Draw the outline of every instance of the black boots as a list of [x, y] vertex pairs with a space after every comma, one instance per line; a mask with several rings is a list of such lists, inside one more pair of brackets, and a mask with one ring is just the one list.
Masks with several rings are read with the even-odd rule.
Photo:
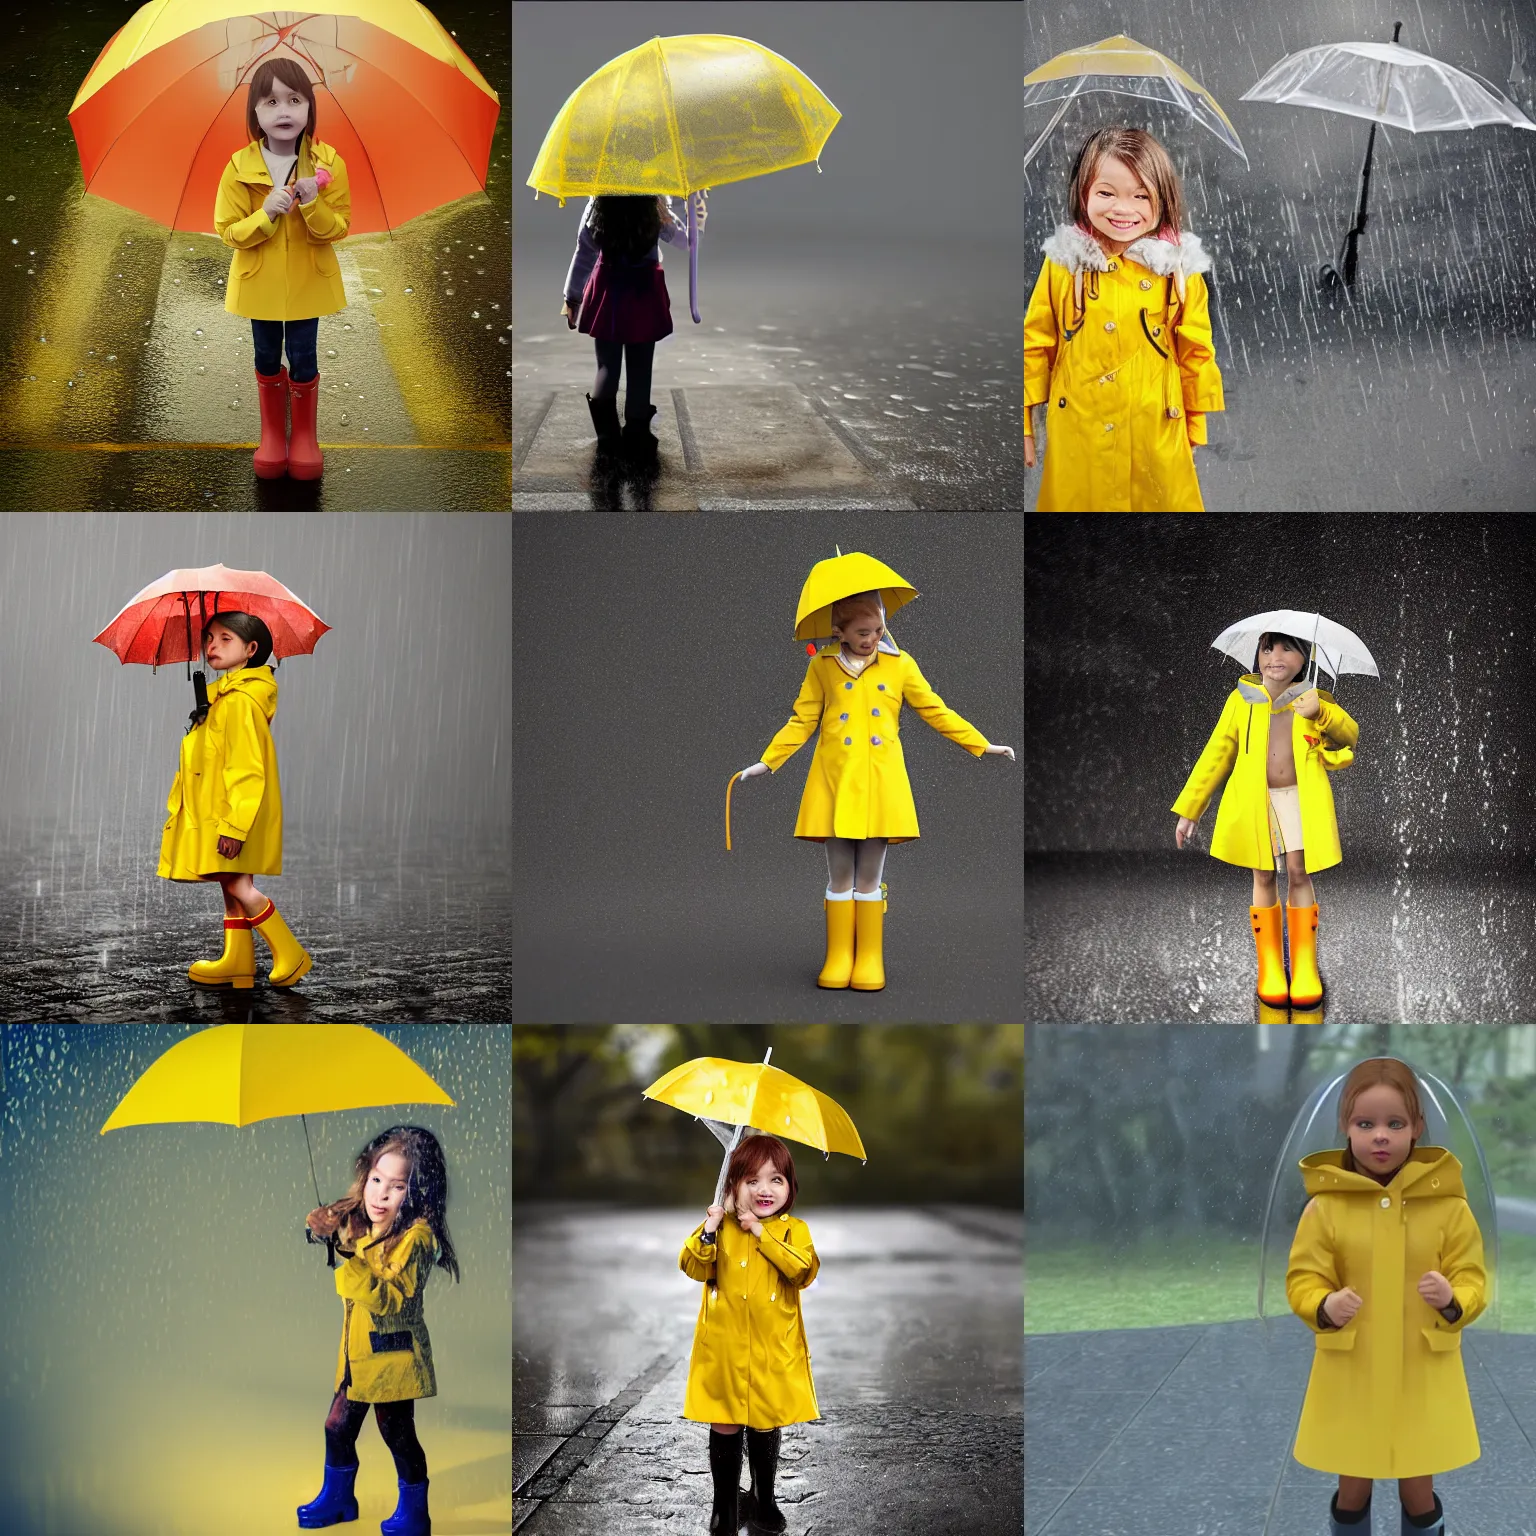
[[622, 433], [624, 458], [632, 468], [641, 471], [652, 469], [656, 466], [658, 458], [658, 442], [650, 430], [650, 423], [657, 413], [657, 408], [652, 404], [639, 409], [639, 414], [632, 414], [626, 398], [626, 418]]
[[595, 400], [588, 393], [586, 397], [597, 438], [596, 465], [605, 467], [616, 461], [621, 445], [621, 434], [616, 397]]
[[1369, 1499], [1363, 1509], [1342, 1514], [1338, 1508], [1336, 1493], [1330, 1501], [1330, 1536], [1360, 1536], [1361, 1532], [1369, 1533], [1371, 1529], [1370, 1517], [1371, 1503]]
[[782, 1431], [777, 1428], [770, 1431], [747, 1430], [747, 1451], [751, 1475], [751, 1488], [747, 1513], [749, 1528], [753, 1533], [765, 1533], [775, 1536], [786, 1531], [786, 1520], [775, 1502], [774, 1487]]
[[711, 1427], [709, 1434], [709, 1458], [714, 1490], [714, 1500], [709, 1528], [710, 1536], [737, 1536], [739, 1524], [739, 1481], [742, 1458], [743, 1431], [727, 1434], [716, 1433]]

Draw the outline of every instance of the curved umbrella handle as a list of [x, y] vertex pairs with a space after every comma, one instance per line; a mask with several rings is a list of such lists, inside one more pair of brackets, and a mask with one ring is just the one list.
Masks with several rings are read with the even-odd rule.
[[731, 792], [736, 781], [742, 776], [739, 771], [728, 781], [725, 816], [726, 844], [727, 851], [731, 851], [732, 847], [730, 832], [730, 810]]
[[701, 322], [697, 304], [697, 275], [699, 234], [696, 223], [694, 198], [695, 194], [690, 192], [686, 195], [687, 211], [687, 221], [689, 236], [689, 265], [690, 311], [692, 319], [696, 324]]

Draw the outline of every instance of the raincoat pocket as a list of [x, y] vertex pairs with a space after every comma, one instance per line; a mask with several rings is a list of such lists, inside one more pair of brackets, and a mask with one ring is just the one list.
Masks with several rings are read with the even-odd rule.
[[333, 247], [327, 243], [311, 244], [311, 252], [317, 272], [321, 276], [335, 276], [339, 274], [339, 263]]
[[1436, 1353], [1460, 1350], [1462, 1335], [1460, 1330], [1453, 1331], [1437, 1328], [1431, 1325], [1423, 1327], [1421, 1331], [1428, 1342], [1431, 1351]]
[[1320, 1332], [1316, 1336], [1316, 1345], [1319, 1350], [1349, 1351], [1354, 1349], [1357, 1335], [1351, 1327], [1341, 1330]]
[[264, 263], [264, 243], [256, 246], [237, 250], [235, 260], [235, 275], [238, 280], [245, 281], [253, 277]]

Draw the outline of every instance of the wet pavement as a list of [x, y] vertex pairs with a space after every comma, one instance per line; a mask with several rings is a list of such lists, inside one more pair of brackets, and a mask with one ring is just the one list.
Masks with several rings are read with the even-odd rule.
[[1536, 896], [1528, 863], [1448, 863], [1404, 872], [1354, 859], [1316, 876], [1319, 916], [1319, 967], [1326, 990], [1320, 1010], [1268, 1010], [1255, 995], [1256, 961], [1248, 916], [1251, 882], [1241, 869], [1194, 870], [1185, 854], [1030, 854], [1026, 860], [1026, 1017], [1039, 1022], [1105, 1023], [1200, 1022], [1519, 1023], [1536, 1015]]
[[[1021, 1213], [975, 1207], [803, 1208], [822, 1261], [821, 1275], [802, 1302], [822, 1420], [784, 1429], [777, 1497], [794, 1536], [922, 1531], [933, 1536], [1013, 1536], [1021, 1526]], [[708, 1530], [710, 1485], [704, 1427], [680, 1419], [699, 1288], [677, 1269], [677, 1255], [698, 1213], [517, 1201], [514, 1228], [514, 1519], [527, 1536], [645, 1536]]]
[[448, 837], [427, 848], [404, 846], [390, 836], [347, 837], [345, 851], [313, 844], [291, 829], [285, 836], [285, 875], [257, 880], [315, 961], [311, 972], [291, 989], [270, 988], [262, 979], [270, 960], [264, 942], [256, 941], [258, 980], [248, 992], [198, 987], [185, 976], [191, 960], [218, 957], [222, 944], [222, 905], [216, 889], [161, 880], [155, 875], [159, 834], [115, 845], [95, 832], [62, 839], [12, 829], [2, 850], [6, 876], [0, 890], [0, 1020], [35, 1022], [503, 1022], [510, 1016], [512, 985], [504, 856], [478, 837], [463, 846]]
[[660, 475], [652, 481], [592, 477], [595, 436], [584, 397], [594, 384], [594, 344], [560, 318], [561, 285], [573, 251], [576, 201], [559, 214], [529, 213], [518, 231], [513, 328], [514, 510], [751, 510], [762, 508], [1023, 510], [1020, 293], [1017, 245], [894, 242], [880, 247], [818, 236], [814, 254], [800, 242], [752, 241], [711, 222], [700, 277], [700, 326], [689, 317], [687, 259], [663, 250], [675, 332], [656, 347], [652, 391], [660, 451]]
[[257, 509], [492, 510], [510, 505], [510, 457], [509, 38], [504, 11], [453, 0], [434, 11], [457, 35], [504, 103], [492, 148], [487, 193], [429, 213], [392, 233], [354, 236], [337, 247], [348, 307], [320, 320], [318, 436], [328, 462], [321, 482], [257, 481], [250, 464], [258, 426], [250, 323], [222, 308], [231, 252], [210, 233], [171, 232], [126, 208], [86, 194], [66, 114], [82, 74], [111, 32], [100, 10], [59, 6], [19, 28], [0, 71], [14, 129], [0, 149], [0, 247], [13, 257], [0, 280], [0, 508], [218, 510]]
[[[1301, 1465], [1290, 1455], [1314, 1351], [1309, 1329], [1297, 1318], [1207, 1325], [1030, 1336], [1026, 1345], [1026, 1531], [1031, 1536], [1287, 1536], [1323, 1531], [1336, 1479]], [[1536, 1337], [1490, 1333], [1473, 1324], [1461, 1351], [1482, 1451], [1478, 1461], [1435, 1478], [1450, 1529], [1473, 1536], [1536, 1536]], [[1389, 1531], [1397, 1524], [1397, 1483], [1383, 1479], [1374, 1486], [1375, 1530]]]

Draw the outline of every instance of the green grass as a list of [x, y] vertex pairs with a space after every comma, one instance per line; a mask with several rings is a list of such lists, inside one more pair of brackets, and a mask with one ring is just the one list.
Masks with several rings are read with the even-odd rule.
[[[1244, 1320], [1256, 1316], [1258, 1243], [1218, 1234], [1155, 1234], [1119, 1248], [1108, 1242], [1053, 1239], [1050, 1233], [1031, 1226], [1026, 1234], [1026, 1334], [1150, 1327]], [[1536, 1236], [1510, 1236], [1502, 1238], [1500, 1285], [1503, 1332], [1536, 1333]]]

